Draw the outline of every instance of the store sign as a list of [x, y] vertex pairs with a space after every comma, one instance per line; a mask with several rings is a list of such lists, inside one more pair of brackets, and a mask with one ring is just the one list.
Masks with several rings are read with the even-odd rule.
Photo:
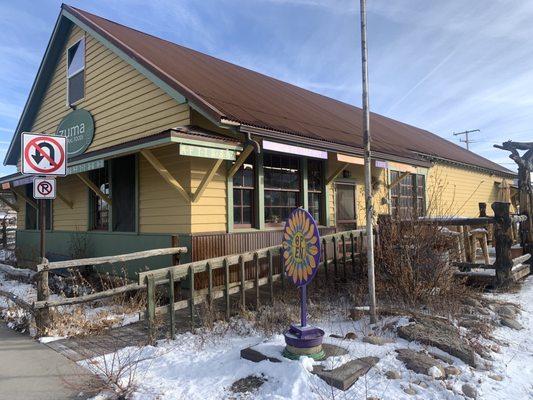
[[97, 169], [104, 168], [104, 160], [95, 160], [97, 161], [93, 161], [85, 163], [67, 167], [67, 173], [68, 175], [73, 174], [77, 174]]
[[376, 160], [375, 163], [375, 165], [377, 168], [388, 169], [388, 162], [379, 160]]
[[315, 158], [323, 159], [327, 159], [328, 155], [326, 151], [322, 151], [308, 148], [290, 145], [282, 143], [274, 142], [263, 140], [263, 149], [296, 155]]
[[60, 123], [57, 130], [57, 134], [67, 138], [67, 157], [73, 157], [84, 153], [91, 143], [94, 137], [94, 121], [92, 115], [87, 110], [81, 109], [77, 109], [68, 114]]
[[350, 156], [342, 154], [337, 154], [337, 160], [340, 162], [359, 165], [364, 165], [364, 159], [360, 157]]
[[185, 156], [186, 156], [215, 159], [229, 160], [233, 161], [236, 159], [235, 152], [232, 150], [199, 146], [184, 144], [179, 144], [179, 154]]

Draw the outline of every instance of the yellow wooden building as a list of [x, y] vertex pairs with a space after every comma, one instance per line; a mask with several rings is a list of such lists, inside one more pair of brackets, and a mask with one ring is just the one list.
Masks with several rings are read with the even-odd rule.
[[[337, 101], [106, 20], [76, 8], [63, 6], [4, 163], [8, 165], [20, 165], [20, 134], [25, 131], [68, 136], [68, 176], [58, 178], [58, 197], [49, 204], [47, 216], [47, 247], [49, 258], [109, 255], [179, 244], [191, 249], [185, 258], [196, 260], [269, 246], [280, 242], [280, 229], [287, 214], [295, 207], [305, 207], [318, 219], [322, 233], [364, 225], [361, 109]], [[509, 195], [513, 172], [428, 132], [372, 113], [373, 151], [373, 184], [375, 212], [396, 215], [478, 216], [478, 202], [490, 203]], [[17, 246], [20, 263], [36, 260], [38, 245], [38, 212], [32, 196], [32, 179], [18, 173], [1, 178], [2, 190], [16, 193], [18, 216]]]

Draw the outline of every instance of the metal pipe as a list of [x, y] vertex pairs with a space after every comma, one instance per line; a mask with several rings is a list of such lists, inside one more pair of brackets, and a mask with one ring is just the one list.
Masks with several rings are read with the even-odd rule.
[[362, 95], [363, 117], [364, 152], [365, 186], [365, 197], [366, 219], [367, 260], [370, 312], [370, 322], [373, 323], [377, 322], [376, 313], [375, 279], [374, 262], [373, 216], [373, 207], [371, 169], [371, 140], [370, 127], [368, 69], [368, 54], [366, 24], [366, 0], [360, 0], [361, 43], [362, 69]]

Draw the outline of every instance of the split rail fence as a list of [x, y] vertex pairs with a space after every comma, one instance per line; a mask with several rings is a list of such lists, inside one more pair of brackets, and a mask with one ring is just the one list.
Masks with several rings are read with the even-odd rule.
[[[274, 297], [274, 283], [279, 280], [283, 291], [286, 286], [285, 271], [281, 266], [280, 259], [282, 252], [282, 246], [274, 246], [258, 250], [179, 265], [140, 273], [138, 284], [147, 286], [147, 302], [146, 317], [150, 335], [154, 337], [156, 329], [156, 315], [168, 315], [168, 330], [172, 338], [176, 334], [176, 310], [187, 310], [191, 329], [195, 324], [195, 306], [205, 303], [211, 306], [214, 300], [223, 298], [223, 305], [226, 318], [230, 318], [232, 305], [231, 295], [239, 294], [238, 302], [240, 307], [246, 308], [247, 290], [255, 289], [252, 295], [255, 307], [259, 307], [261, 286], [267, 286], [270, 302]], [[365, 243], [363, 230], [354, 230], [322, 236], [322, 257], [319, 268], [325, 279], [347, 277], [349, 263], [354, 273], [357, 262], [363, 263]], [[168, 304], [157, 305], [156, 286], [166, 285]], [[206, 286], [198, 289], [195, 281], [199, 275], [207, 277]], [[223, 271], [223, 284], [217, 286], [214, 277], [216, 271]], [[182, 298], [176, 301], [176, 287], [185, 289]], [[232, 279], [232, 272], [236, 272], [236, 278]]]

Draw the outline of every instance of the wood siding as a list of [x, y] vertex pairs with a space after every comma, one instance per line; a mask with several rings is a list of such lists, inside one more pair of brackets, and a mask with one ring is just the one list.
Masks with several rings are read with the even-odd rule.
[[157, 133], [171, 127], [189, 124], [189, 108], [187, 104], [179, 104], [149, 80], [91, 36], [76, 26], [72, 30], [67, 44], [60, 59], [33, 124], [32, 131], [55, 133], [59, 123], [71, 110], [67, 105], [66, 56], [66, 49], [82, 37], [86, 36], [85, 91], [85, 98], [75, 105], [79, 108], [83, 108], [91, 112], [95, 121], [95, 137], [87, 152], [101, 149]]
[[[141, 233], [190, 233], [191, 227], [191, 206], [173, 187], [169, 185], [144, 157], [140, 154], [139, 159], [139, 228]], [[190, 180], [191, 158], [178, 155], [178, 145], [172, 145], [153, 150], [153, 153], [170, 173], [177, 179], [186, 191], [190, 192]]]
[[491, 213], [490, 204], [498, 200], [499, 188], [497, 184], [503, 180], [501, 177], [471, 170], [443, 164], [437, 164], [428, 170], [427, 185], [428, 209], [430, 215], [441, 216], [453, 216], [476, 217], [479, 215], [479, 208], [478, 203], [483, 202], [487, 203], [489, 216]]
[[[226, 163], [223, 162], [215, 175], [199, 199], [191, 205], [191, 233], [208, 232], [226, 232], [227, 228], [226, 189]], [[200, 184], [206, 173], [210, 171], [213, 165], [218, 160], [197, 158], [191, 157], [190, 169], [191, 175], [191, 191], [195, 192]]]
[[87, 231], [88, 222], [88, 213], [89, 193], [88, 189], [83, 182], [75, 176], [67, 176], [66, 178], [57, 178], [57, 192], [59, 193], [69, 201], [72, 202], [72, 209], [57, 197], [53, 203], [53, 230], [60, 230]]

